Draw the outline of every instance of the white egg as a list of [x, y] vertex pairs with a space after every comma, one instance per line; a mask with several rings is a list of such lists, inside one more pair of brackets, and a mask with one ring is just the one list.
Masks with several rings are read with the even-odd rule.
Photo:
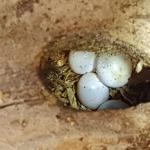
[[83, 75], [80, 79], [77, 86], [77, 94], [80, 101], [83, 105], [91, 109], [95, 109], [99, 107], [99, 105], [105, 101], [109, 98], [109, 88], [107, 87], [102, 83], [100, 81], [95, 73], [87, 73]]
[[95, 60], [96, 56], [94, 52], [84, 51], [71, 51], [69, 55], [69, 64], [72, 70], [73, 71], [78, 74], [85, 74], [85, 73], [93, 71], [93, 70], [95, 66]]
[[100, 80], [107, 86], [109, 87], [116, 88], [121, 87], [128, 83], [128, 79], [130, 78], [132, 71], [132, 64], [130, 59], [126, 56], [122, 54], [115, 54], [111, 55], [105, 54], [101, 56], [100, 55], [97, 59], [96, 66], [96, 71]]
[[97, 109], [124, 109], [129, 107], [127, 104], [120, 100], [109, 100], [101, 104], [99, 108]]

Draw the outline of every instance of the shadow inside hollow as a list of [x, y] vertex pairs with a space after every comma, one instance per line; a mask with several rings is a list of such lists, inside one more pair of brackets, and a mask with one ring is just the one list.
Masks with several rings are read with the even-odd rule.
[[132, 105], [137, 105], [141, 103], [143, 103], [150, 102], [150, 68], [144, 68], [139, 74], [135, 73], [134, 72], [130, 80], [129, 81], [128, 86], [128, 90], [124, 94], [125, 99], [129, 99]]

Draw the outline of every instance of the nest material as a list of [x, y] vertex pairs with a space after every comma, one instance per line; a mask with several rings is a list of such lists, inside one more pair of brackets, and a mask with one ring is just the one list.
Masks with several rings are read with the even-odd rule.
[[[70, 51], [73, 50], [77, 51], [78, 50], [84, 50], [93, 51], [98, 55], [99, 55], [103, 53], [123, 53], [132, 59], [133, 69], [137, 68], [136, 67], [136, 64], [142, 60], [142, 61], [145, 66], [149, 65], [149, 60], [145, 59], [145, 58], [144, 54], [139, 53], [140, 51], [134, 47], [134, 46], [127, 43], [125, 43], [119, 40], [109, 36], [108, 34], [104, 33], [87, 33], [85, 34], [77, 34], [70, 37], [58, 37], [58, 40], [56, 40], [50, 43], [44, 48], [45, 50], [43, 57], [41, 61], [41, 68], [40, 72], [44, 82], [47, 86], [55, 95], [58, 99], [64, 103], [64, 105], [69, 105], [74, 108], [79, 109], [88, 109], [82, 105], [77, 98], [76, 93], [76, 86], [80, 76], [71, 71], [71, 70], [68, 63], [68, 56]], [[135, 89], [131, 85], [129, 86], [127, 85], [122, 88], [114, 89], [110, 89], [110, 97], [116, 99], [123, 99], [124, 101], [130, 105], [137, 105], [139, 101], [134, 101], [139, 95]]]

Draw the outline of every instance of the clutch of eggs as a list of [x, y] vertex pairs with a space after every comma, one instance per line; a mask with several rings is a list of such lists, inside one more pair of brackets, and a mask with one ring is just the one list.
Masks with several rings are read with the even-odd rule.
[[77, 94], [80, 101], [83, 105], [90, 109], [96, 109], [103, 103], [107, 100], [109, 99], [109, 88], [107, 87], [114, 88], [122, 87], [126, 84], [127, 84], [132, 72], [132, 65], [131, 61], [126, 55], [122, 54], [104, 54], [97, 56], [94, 52], [86, 51], [71, 51], [69, 55], [69, 64], [72, 71], [78, 74], [82, 75], [79, 81], [78, 80], [77, 90]]

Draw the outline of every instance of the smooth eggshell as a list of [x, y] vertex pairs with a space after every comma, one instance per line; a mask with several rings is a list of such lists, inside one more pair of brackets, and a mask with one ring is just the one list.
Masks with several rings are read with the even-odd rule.
[[102, 83], [100, 81], [95, 73], [87, 73], [83, 75], [80, 79], [77, 86], [77, 91], [78, 97], [81, 103], [85, 106], [91, 109], [95, 109], [99, 107], [99, 105], [105, 101], [109, 98], [109, 88], [107, 87]]
[[127, 105], [127, 104], [120, 100], [109, 100], [107, 101], [106, 101], [100, 105], [99, 109], [122, 109], [130, 107]]

